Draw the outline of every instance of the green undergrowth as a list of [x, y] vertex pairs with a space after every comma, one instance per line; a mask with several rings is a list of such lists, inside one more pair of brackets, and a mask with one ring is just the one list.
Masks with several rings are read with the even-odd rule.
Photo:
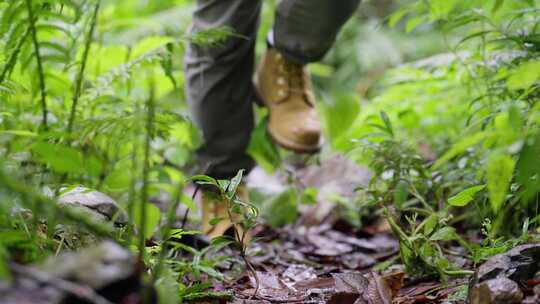
[[[536, 158], [539, 152], [538, 108], [540, 71], [539, 67], [540, 45], [538, 1], [472, 1], [465, 3], [457, 1], [412, 1], [389, 16], [389, 23], [408, 32], [429, 24], [440, 28], [448, 43], [447, 53], [412, 62], [386, 71], [364, 99], [360, 111], [353, 102], [347, 107], [333, 109], [342, 113], [360, 113], [351, 121], [348, 129], [332, 139], [333, 146], [348, 153], [350, 157], [368, 165], [375, 172], [370, 185], [360, 191], [356, 210], [348, 210], [349, 219], [361, 225], [363, 219], [369, 215], [370, 206], [387, 206], [391, 211], [384, 212], [401, 244], [401, 259], [411, 275], [433, 275], [444, 278], [453, 275], [468, 275], [468, 271], [459, 270], [448, 261], [440, 244], [460, 244], [474, 262], [478, 263], [495, 254], [503, 252], [522, 242], [530, 241], [528, 234], [539, 230], [538, 178], [540, 173]], [[327, 131], [331, 134], [335, 124], [329, 119]]]

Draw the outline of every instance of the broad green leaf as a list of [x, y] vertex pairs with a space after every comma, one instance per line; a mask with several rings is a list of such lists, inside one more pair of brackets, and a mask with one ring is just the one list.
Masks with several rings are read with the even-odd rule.
[[480, 186], [476, 186], [468, 188], [462, 191], [456, 195], [448, 199], [448, 203], [453, 206], [462, 207], [467, 205], [473, 200], [476, 193], [484, 189], [486, 185], [478, 185]]
[[179, 142], [187, 147], [193, 147], [193, 140], [191, 130], [192, 127], [190, 123], [185, 122], [181, 121], [183, 122], [179, 122], [172, 125], [170, 131], [172, 136], [179, 141]]
[[508, 115], [509, 123], [512, 129], [516, 131], [520, 131], [523, 125], [523, 121], [519, 107], [518, 107], [514, 104], [513, 104], [509, 107], [508, 111]]
[[178, 167], [185, 167], [191, 157], [191, 152], [192, 152], [182, 145], [174, 144], [176, 145], [172, 145], [165, 150], [163, 156], [170, 162]]
[[528, 88], [540, 79], [540, 61], [531, 61], [525, 63], [521, 65], [515, 70], [511, 74], [507, 80], [507, 84], [510, 90], [526, 89]]
[[433, 164], [433, 169], [436, 169], [448, 161], [462, 153], [467, 149], [472, 146], [477, 144], [486, 138], [488, 134], [484, 132], [480, 132], [469, 136], [462, 139], [456, 143], [442, 156]]
[[102, 168], [103, 168], [101, 160], [96, 157], [92, 155], [88, 156], [83, 159], [85, 173], [92, 176], [97, 177], [101, 175], [102, 173]]
[[511, 182], [515, 164], [515, 162], [513, 158], [507, 155], [497, 152], [495, 152], [488, 156], [487, 169], [486, 167], [487, 186], [491, 205], [493, 212], [497, 214], [500, 210], [505, 200], [506, 195]]
[[504, 4], [504, 0], [495, 0], [495, 1], [494, 5], [492, 9], [492, 13], [496, 13], [502, 6]]
[[396, 208], [400, 209], [404, 206], [403, 205], [407, 199], [409, 192], [409, 185], [408, 183], [404, 181], [400, 181], [397, 186], [394, 192], [394, 203], [396, 207]]
[[163, 47], [168, 43], [170, 43], [173, 41], [171, 37], [159, 36], [152, 36], [146, 38], [139, 42], [133, 47], [132, 52], [132, 58], [137, 58], [149, 52], [158, 48]]
[[117, 192], [126, 190], [129, 186], [131, 182], [131, 176], [129, 168], [122, 165], [115, 166], [115, 169], [107, 176], [105, 180], [105, 184], [109, 190]]
[[430, 238], [431, 241], [448, 241], [457, 239], [457, 235], [455, 229], [452, 227], [446, 226], [436, 231]]
[[540, 163], [538, 160], [538, 155], [540, 155], [540, 136], [538, 135], [533, 138], [525, 141], [525, 144], [520, 152], [518, 161], [516, 167], [517, 174], [516, 175], [516, 181], [524, 187], [523, 200], [527, 201], [534, 196], [540, 188], [540, 181], [534, 176], [536, 175], [540, 176]]
[[344, 94], [336, 93], [334, 98], [324, 98], [320, 104], [319, 102], [319, 112], [321, 113], [323, 120], [325, 133], [326, 137], [331, 141], [333, 147], [337, 149], [339, 148], [342, 138], [348, 142], [350, 138], [346, 138], [349, 130], [357, 118], [360, 111], [360, 103], [357, 97], [349, 94]]
[[222, 248], [231, 244], [235, 242], [235, 240], [228, 236], [220, 236], [213, 238], [211, 241], [211, 246], [215, 248]]
[[211, 177], [204, 175], [196, 175], [194, 176], [193, 176], [189, 179], [197, 183], [204, 183], [214, 185], [219, 188], [219, 184], [217, 180]]
[[407, 33], [413, 32], [412, 31], [426, 20], [425, 16], [421, 15], [412, 18], [407, 21], [405, 29]]
[[[498, 146], [507, 146], [517, 141], [520, 137], [519, 129], [520, 129], [519, 122], [519, 117], [514, 117], [516, 113], [512, 113], [515, 111], [511, 110], [507, 113], [505, 112], [497, 114], [493, 119], [495, 131], [492, 135], [494, 139], [498, 144]], [[511, 121], [512, 118], [515, 121]]]
[[211, 219], [208, 223], [210, 224], [208, 225], [214, 226], [223, 221], [227, 219], [225, 218], [221, 217], [223, 218], [215, 218]]
[[236, 193], [238, 187], [242, 181], [243, 175], [244, 170], [239, 170], [237, 174], [234, 178], [232, 178], [229, 185], [228, 186], [227, 191], [227, 195], [229, 199], [232, 199]]
[[424, 233], [425, 235], [429, 235], [434, 231], [437, 226], [439, 222], [439, 216], [435, 213], [434, 213], [424, 220]]
[[335, 71], [333, 67], [332, 66], [320, 63], [314, 63], [309, 65], [309, 70], [313, 76], [324, 77], [331, 77]]
[[6, 134], [19, 136], [24, 137], [34, 137], [38, 135], [37, 133], [25, 130], [0, 130], [0, 134]]
[[319, 189], [311, 187], [306, 187], [308, 188], [305, 188], [301, 196], [301, 203], [306, 204], [316, 204], [317, 200], [318, 193]]
[[[149, 203], [146, 203], [146, 214], [142, 215], [145, 217], [145, 221], [146, 228], [144, 232], [145, 239], [150, 239], [157, 227], [160, 222], [161, 212], [159, 208], [153, 204]], [[140, 230], [141, 217], [141, 210], [140, 201], [134, 205], [133, 216], [133, 220], [136, 225]]]
[[447, 18], [449, 14], [453, 11], [455, 7], [459, 4], [460, 0], [429, 0], [429, 2], [431, 13], [431, 18], [432, 20], [443, 19]]
[[247, 152], [264, 170], [271, 173], [280, 166], [281, 160], [279, 152], [276, 146], [272, 142], [266, 130], [267, 120], [267, 116], [256, 126], [255, 130], [253, 130]]
[[293, 188], [289, 188], [280, 194], [264, 202], [262, 208], [262, 214], [266, 216], [266, 219], [271, 226], [276, 228], [288, 224], [292, 223], [296, 220], [298, 213], [297, 211], [298, 195], [297, 191]]
[[83, 159], [81, 153], [76, 149], [58, 144], [54, 144], [45, 142], [40, 142], [32, 145], [32, 151], [37, 154], [39, 160], [49, 166], [55, 171], [62, 173], [81, 173], [83, 168]]
[[[128, 52], [126, 47], [122, 45], [101, 45], [97, 43], [93, 43], [91, 47], [90, 53], [93, 56], [89, 56], [86, 69], [87, 73], [86, 77], [93, 79], [97, 76], [102, 74], [107, 73], [121, 65], [125, 63], [125, 62], [128, 57]], [[82, 60], [83, 51], [84, 50], [80, 49], [77, 55], [78, 60]]]
[[392, 28], [394, 28], [397, 24], [409, 11], [410, 10], [402, 8], [391, 14], [388, 21], [388, 25]]

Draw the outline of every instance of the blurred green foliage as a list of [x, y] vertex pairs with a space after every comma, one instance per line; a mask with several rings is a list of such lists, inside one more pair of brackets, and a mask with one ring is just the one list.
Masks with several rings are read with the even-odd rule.
[[[376, 211], [374, 206], [384, 206], [395, 212], [386, 213], [402, 245], [401, 257], [410, 272], [444, 277], [463, 274], [440, 253], [443, 242], [459, 242], [477, 262], [525, 240], [528, 230], [539, 228], [540, 150], [540, 13], [540, 0], [421, 0], [384, 1], [366, 0], [341, 33], [332, 51], [322, 61], [311, 66], [327, 143], [323, 151], [339, 151], [358, 162], [368, 165], [375, 174], [368, 187], [359, 190], [356, 201], [344, 204], [346, 219], [359, 226]], [[0, 277], [9, 276], [7, 260], [27, 263], [39, 260], [64, 246], [54, 235], [55, 223], [80, 223], [91, 231], [132, 245], [131, 232], [144, 227], [143, 237], [161, 237], [158, 246], [144, 249], [149, 265], [165, 264], [161, 276], [176, 280], [174, 284], [164, 278], [159, 284], [172, 284], [178, 298], [204, 295], [208, 285], [187, 286], [180, 282], [183, 275], [192, 271], [223, 279], [213, 268], [219, 261], [205, 259], [206, 253], [175, 242], [164, 263], [162, 253], [169, 236], [159, 234], [160, 212], [148, 199], [160, 196], [196, 209], [192, 201], [177, 190], [188, 181], [194, 151], [200, 144], [200, 135], [189, 119], [184, 94], [183, 54], [185, 41], [210, 45], [222, 42], [232, 33], [228, 28], [214, 29], [195, 35], [186, 34], [194, 4], [193, 0], [13, 0], [0, 3]], [[132, 216], [132, 228], [114, 233], [79, 215], [59, 211], [44, 194], [55, 196], [61, 187], [81, 184], [111, 194]], [[300, 196], [315, 198], [315, 194], [292, 188], [264, 202], [261, 217], [269, 219], [274, 227], [294, 222]], [[256, 110], [259, 125], [254, 132], [249, 152], [268, 172], [279, 168], [286, 153], [271, 145], [264, 130], [266, 110]], [[276, 1], [264, 1], [260, 38], [271, 28]], [[477, 231], [484, 242], [472, 246], [455, 233], [457, 227]], [[189, 261], [172, 259], [180, 251], [190, 252], [198, 258]], [[264, 39], [258, 39], [257, 54], [265, 49]], [[277, 212], [288, 215], [282, 218], [268, 216]], [[25, 218], [26, 210], [35, 216]]]

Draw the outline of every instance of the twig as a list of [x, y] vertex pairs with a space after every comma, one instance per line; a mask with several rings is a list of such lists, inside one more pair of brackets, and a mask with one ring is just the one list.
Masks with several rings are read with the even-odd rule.
[[93, 36], [97, 22], [97, 19], [101, 0], [97, 0], [95, 5], [94, 10], [90, 24], [90, 28], [87, 34], [85, 43], [85, 47], [83, 53], [81, 65], [80, 69], [77, 75], [75, 86], [75, 90], [73, 94], [73, 98], [67, 129], [67, 133], [71, 134], [76, 114], [76, 110], [78, 102], [80, 98], [82, 86], [83, 79], [89, 53]]
[[39, 83], [41, 96], [42, 120], [42, 125], [46, 131], [48, 127], [47, 122], [48, 111], [46, 101], [46, 90], [44, 69], [40, 52], [40, 48], [39, 43], [37, 37], [37, 31], [35, 25], [36, 21], [33, 10], [32, 5], [32, 0], [26, 0], [26, 4], [28, 13], [29, 22], [29, 26], [31, 33], [34, 49], [38, 70]]
[[[278, 299], [270, 297], [259, 295], [258, 298], [264, 300], [274, 303], [300, 303], [304, 304], [313, 303], [320, 303], [320, 302], [315, 300], [311, 301], [306, 301], [306, 300], [308, 296], [305, 296], [301, 298], [291, 299]], [[250, 300], [251, 300], [252, 297], [251, 297], [247, 299]]]
[[17, 274], [30, 277], [42, 283], [45, 283], [53, 286], [61, 290], [93, 304], [114, 304], [95, 292], [93, 289], [88, 286], [78, 284], [64, 280], [42, 271], [29, 267], [10, 262], [9, 266], [12, 271]]

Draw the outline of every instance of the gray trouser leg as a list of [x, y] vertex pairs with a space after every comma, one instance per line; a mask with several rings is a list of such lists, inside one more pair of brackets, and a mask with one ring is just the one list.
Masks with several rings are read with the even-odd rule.
[[[262, 0], [197, 0], [197, 8], [193, 17], [192, 33], [213, 28], [226, 26], [231, 27], [239, 36], [229, 37], [223, 45], [207, 47], [188, 44], [185, 59], [186, 94], [196, 124], [202, 129], [204, 145], [198, 152], [199, 159], [203, 162], [207, 174], [217, 178], [230, 178], [240, 169], [251, 169], [255, 163], [245, 152], [250, 140], [250, 134], [253, 128], [253, 115], [251, 102], [253, 95], [251, 80], [254, 67], [254, 48]], [[340, 28], [354, 12], [360, 0], [282, 0], [279, 5], [274, 27], [274, 43], [276, 48], [288, 58], [300, 63], [306, 63], [318, 60], [330, 49]]]
[[287, 58], [303, 64], [320, 60], [332, 46], [339, 31], [343, 25], [352, 15], [356, 10], [361, 0], [282, 0], [279, 5], [276, 16], [273, 33], [274, 46]]
[[254, 49], [261, 5], [260, 0], [198, 0], [191, 29], [191, 33], [224, 26], [231, 27], [239, 36], [228, 37], [224, 44], [216, 47], [188, 45], [185, 58], [186, 92], [195, 123], [202, 129], [204, 145], [198, 152], [199, 159], [203, 164], [205, 173], [216, 178], [231, 178], [240, 169], [250, 170], [255, 163], [246, 153], [254, 123], [252, 103], [253, 91], [251, 80], [254, 67]]

